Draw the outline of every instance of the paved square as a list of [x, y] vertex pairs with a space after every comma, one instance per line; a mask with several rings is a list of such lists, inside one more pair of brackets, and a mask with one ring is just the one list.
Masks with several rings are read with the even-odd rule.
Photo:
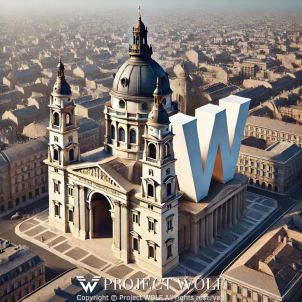
[[81, 262], [90, 266], [93, 267], [101, 269], [101, 268], [107, 263], [98, 258], [92, 255], [91, 255], [87, 257], [81, 261]]
[[63, 243], [59, 245], [55, 247], [54, 248], [54, 249], [60, 252], [63, 252], [71, 248], [72, 246], [67, 243]]
[[46, 230], [46, 228], [41, 226], [39, 226], [35, 227], [36, 228], [29, 230], [31, 231], [26, 232], [25, 234], [32, 237]]
[[43, 242], [55, 237], [56, 235], [56, 234], [49, 231], [45, 231], [47, 232], [42, 232], [44, 233], [40, 234], [34, 238], [37, 239], [39, 241]]
[[128, 274], [133, 271], [132, 269], [125, 265], [121, 265], [114, 267], [110, 269], [107, 273], [117, 278], [122, 278]]
[[76, 260], [78, 260], [82, 258], [87, 255], [88, 255], [88, 252], [84, 250], [77, 247], [74, 248], [66, 253], [65, 255], [70, 257]]
[[54, 246], [66, 240], [66, 237], [62, 236], [60, 236], [56, 238], [50, 242], [49, 243], [50, 246]]

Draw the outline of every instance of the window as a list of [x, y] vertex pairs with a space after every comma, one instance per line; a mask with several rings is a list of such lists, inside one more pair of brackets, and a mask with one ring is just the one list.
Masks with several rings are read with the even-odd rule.
[[54, 141], [56, 142], [60, 141], [59, 140], [57, 136], [54, 136]]
[[237, 289], [237, 293], [240, 294], [241, 294], [241, 287], [238, 286]]
[[227, 282], [227, 289], [230, 290], [231, 290], [231, 283]]
[[133, 129], [131, 129], [130, 132], [130, 143], [132, 144], [136, 144], [136, 131]]
[[148, 184], [147, 187], [147, 191], [148, 197], [154, 197], [154, 186], [152, 184]]
[[74, 149], [70, 149], [69, 152], [69, 161], [74, 161]]
[[247, 292], [247, 297], [250, 298], [252, 297], [252, 292], [253, 291], [249, 290]]
[[142, 103], [141, 107], [142, 111], [147, 111], [148, 109], [148, 104], [146, 103]]
[[148, 204], [148, 209], [149, 209], [153, 210], [153, 205]]
[[33, 197], [33, 196], [32, 192], [29, 192], [29, 199], [32, 199]]
[[169, 244], [167, 247], [167, 258], [168, 260], [171, 256], [172, 258], [172, 244]]
[[115, 129], [114, 125], [111, 125], [111, 139], [115, 140]]
[[164, 145], [164, 156], [165, 158], [170, 156], [170, 146], [168, 143]]
[[70, 113], [67, 113], [66, 116], [66, 126], [70, 126], [72, 124], [71, 120], [71, 116]]
[[119, 102], [119, 106], [121, 109], [125, 109], [126, 105], [124, 100], [120, 100]]
[[153, 246], [149, 246], [148, 249], [148, 258], [154, 258], [155, 257], [154, 248]]
[[125, 130], [123, 128], [119, 128], [119, 141], [124, 142], [125, 142]]
[[19, 205], [20, 203], [20, 199], [18, 198], [16, 198], [16, 205]]
[[54, 149], [54, 160], [58, 161], [59, 159], [59, 151], [56, 149]]
[[132, 222], [139, 224], [139, 212], [135, 212], [133, 213], [132, 214]]
[[54, 184], [54, 193], [56, 193], [60, 194], [60, 182], [55, 181]]
[[60, 204], [55, 204], [55, 216], [60, 216]]
[[169, 168], [167, 169], [166, 170], [166, 176], [170, 175], [170, 168]]
[[173, 224], [172, 223], [173, 217], [168, 217], [166, 222], [167, 224], [167, 233], [169, 230], [173, 230]]
[[167, 197], [171, 195], [172, 191], [172, 187], [171, 183], [168, 183], [167, 186]]
[[72, 187], [68, 187], [68, 194], [69, 196], [73, 196], [73, 188]]
[[72, 135], [71, 137], [70, 135], [68, 138], [69, 143], [72, 143], [73, 139]]
[[36, 189], [35, 192], [35, 196], [38, 196], [39, 194], [39, 189]]
[[59, 126], [60, 124], [60, 122], [59, 113], [55, 112], [53, 115], [53, 120], [54, 126]]
[[148, 157], [153, 158], [151, 159], [156, 159], [156, 147], [155, 145], [151, 143], [150, 145], [149, 143], [148, 150]]
[[68, 218], [69, 222], [73, 222], [74, 220], [74, 214], [73, 210], [70, 209], [68, 212]]
[[154, 171], [151, 169], [149, 169], [149, 174], [150, 176], [154, 176]]
[[148, 230], [149, 232], [152, 231], [155, 233], [155, 220], [154, 220], [151, 218], [149, 218], [148, 221]]
[[138, 238], [133, 238], [133, 250], [138, 251]]

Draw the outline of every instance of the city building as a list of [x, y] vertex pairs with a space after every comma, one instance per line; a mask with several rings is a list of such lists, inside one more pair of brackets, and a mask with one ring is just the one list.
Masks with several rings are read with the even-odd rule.
[[[60, 58], [57, 70], [57, 78], [50, 99], [49, 149], [47, 161], [49, 180], [49, 222], [50, 226], [81, 239], [112, 238], [112, 248], [114, 256], [126, 263], [135, 263], [147, 271], [162, 277], [179, 264], [179, 252], [189, 249], [196, 253], [200, 247], [212, 243], [220, 230], [235, 224], [245, 211], [245, 195], [247, 184], [246, 177], [238, 175], [234, 176], [233, 169], [227, 175], [229, 184], [222, 184], [212, 187], [212, 193], [204, 200], [190, 200], [179, 191], [175, 167], [176, 160], [173, 146], [174, 134], [170, 123], [169, 114], [174, 114], [175, 110], [171, 96], [172, 92], [167, 73], [151, 58], [152, 50], [147, 41], [147, 29], [139, 16], [138, 22], [133, 28], [133, 43], [129, 48], [129, 58], [116, 73], [111, 94], [111, 100], [105, 104], [105, 134], [104, 147], [80, 155], [79, 129], [75, 114], [76, 106], [72, 98], [71, 89], [65, 78], [65, 68]], [[237, 97], [222, 101], [222, 108], [212, 109], [211, 118], [216, 118], [219, 124], [225, 120], [223, 106], [236, 116], [241, 115], [238, 129], [229, 130], [235, 132], [233, 149], [239, 150], [238, 138], [244, 127], [243, 123], [248, 111], [249, 100]], [[206, 175], [210, 179], [212, 175], [207, 171]], [[232, 153], [236, 158], [235, 167], [237, 160], [236, 151]]]
[[34, 253], [28, 248], [24, 246], [17, 246], [5, 240], [0, 239], [0, 300], [4, 302], [19, 301], [31, 292], [40, 287], [45, 283], [45, 267], [44, 262], [38, 255]]
[[1, 151], [1, 177], [3, 185], [0, 196], [0, 215], [19, 208], [26, 204], [31, 203], [47, 195], [48, 188], [47, 185], [47, 167], [42, 163], [47, 157], [48, 142], [46, 138], [42, 137], [22, 144], [16, 144], [10, 147], [5, 150]]
[[241, 145], [237, 166], [237, 172], [247, 176], [249, 179], [249, 183], [273, 191], [283, 193], [290, 188], [300, 180], [302, 169], [302, 151], [296, 144], [285, 142], [277, 142], [264, 149], [260, 149], [252, 146]]
[[258, 240], [229, 267], [221, 276], [222, 280], [221, 295], [225, 297], [227, 302], [251, 301], [256, 302], [297, 302], [301, 301], [302, 267], [302, 249], [302, 234], [291, 220], [281, 225], [276, 225]]
[[[22, 302], [53, 301], [62, 301], [63, 298], [65, 302], [66, 301], [77, 301], [78, 295], [84, 296], [88, 295], [83, 289], [80, 283], [76, 277], [81, 276], [87, 280], [91, 280], [94, 276], [88, 271], [84, 269], [80, 268], [74, 268], [62, 274], [41, 286], [31, 293], [22, 298]], [[107, 292], [102, 292], [103, 288], [99, 283], [90, 294], [92, 296], [98, 295], [99, 296], [106, 296]]]
[[266, 117], [254, 116], [249, 116], [247, 120], [244, 134], [244, 138], [252, 136], [260, 139], [264, 139], [269, 144], [276, 142], [288, 142], [296, 144], [300, 147], [302, 147], [302, 129], [300, 125], [288, 123], [278, 120], [274, 120]]

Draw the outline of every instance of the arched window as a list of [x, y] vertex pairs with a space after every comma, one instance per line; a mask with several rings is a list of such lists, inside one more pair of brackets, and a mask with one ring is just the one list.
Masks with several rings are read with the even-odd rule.
[[148, 184], [147, 188], [148, 196], [150, 197], [154, 197], [154, 188], [152, 184]]
[[115, 140], [115, 129], [114, 125], [111, 125], [111, 139]]
[[66, 115], [66, 126], [72, 125], [71, 124], [71, 116], [68, 112]]
[[120, 128], [119, 129], [119, 141], [124, 142], [125, 142], [125, 131], [122, 127]]
[[121, 109], [125, 109], [126, 105], [124, 100], [120, 100], [119, 102], [119, 106]]
[[130, 132], [130, 143], [132, 144], [136, 144], [136, 131], [133, 129], [131, 129]]
[[70, 149], [69, 152], [69, 161], [73, 161], [74, 159], [74, 149]]
[[60, 124], [60, 122], [59, 113], [55, 112], [53, 115], [53, 120], [54, 126], [59, 126]]
[[167, 196], [170, 196], [172, 191], [172, 187], [171, 183], [168, 183], [167, 186]]
[[142, 103], [141, 107], [142, 111], [147, 111], [148, 109], [148, 104], [146, 103]]
[[167, 102], [165, 97], [162, 101], [162, 104], [165, 105], [166, 105]]
[[168, 143], [164, 145], [164, 156], [165, 158], [170, 156], [170, 146]]
[[153, 158], [151, 159], [156, 159], [156, 147], [155, 145], [151, 143], [150, 145], [149, 143], [148, 150], [148, 157]]
[[56, 149], [54, 149], [54, 160], [58, 161], [59, 159], [59, 151]]

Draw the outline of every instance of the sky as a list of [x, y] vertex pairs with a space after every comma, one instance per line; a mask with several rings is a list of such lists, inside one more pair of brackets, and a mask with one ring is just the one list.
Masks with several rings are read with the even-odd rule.
[[132, 7], [136, 7], [140, 4], [145, 10], [151, 10], [156, 13], [156, 11], [160, 12], [160, 9], [179, 9], [194, 10], [198, 9], [203, 10], [213, 9], [222, 11], [226, 9], [233, 10], [265, 10], [296, 11], [297, 9], [302, 10], [302, 0], [0, 0], [0, 11], [9, 13], [14, 12], [43, 11], [47, 10], [52, 12], [65, 10], [70, 11], [80, 9], [89, 10], [93, 11], [95, 9], [115, 9], [119, 10], [124, 9], [128, 9]]

